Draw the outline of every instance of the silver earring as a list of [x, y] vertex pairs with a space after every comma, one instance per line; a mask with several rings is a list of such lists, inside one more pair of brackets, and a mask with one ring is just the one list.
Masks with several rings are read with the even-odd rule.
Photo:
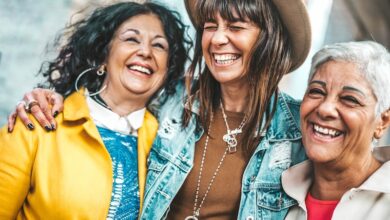
[[[75, 84], [75, 89], [78, 93], [79, 92], [78, 83], [81, 77], [88, 72], [92, 71], [92, 70], [96, 69], [96, 67], [92, 67], [90, 68], [89, 68], [80, 73], [76, 79]], [[103, 64], [96, 72], [97, 75], [100, 76], [104, 75], [105, 73], [105, 69], [104, 71], [105, 66]], [[105, 84], [99, 91], [90, 94], [87, 96], [92, 96], [96, 95], [100, 93], [107, 88]]]

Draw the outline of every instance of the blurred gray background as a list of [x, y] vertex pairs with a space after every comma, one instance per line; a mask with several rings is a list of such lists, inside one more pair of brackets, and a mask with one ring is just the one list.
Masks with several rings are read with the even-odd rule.
[[[46, 45], [53, 41], [58, 31], [64, 27], [74, 13], [86, 8], [90, 10], [99, 5], [119, 1], [111, 0], [43, 0], [36, 1], [30, 0], [0, 0], [0, 126], [5, 125], [7, 116], [26, 92], [35, 87], [37, 83], [42, 81], [41, 77], [36, 75], [42, 62], [53, 56], [46, 51]], [[355, 40], [373, 40], [381, 43], [390, 49], [390, 0], [305, 0], [312, 20], [313, 38], [312, 47], [309, 57], [303, 66], [283, 79], [280, 86], [284, 91], [296, 98], [301, 99], [305, 90], [308, 71], [310, 64], [310, 57], [325, 44]], [[182, 13], [183, 22], [190, 23], [185, 11], [183, 0], [154, 0]], [[381, 140], [382, 144], [390, 144], [390, 134]], [[189, 34], [194, 34], [192, 29]]]

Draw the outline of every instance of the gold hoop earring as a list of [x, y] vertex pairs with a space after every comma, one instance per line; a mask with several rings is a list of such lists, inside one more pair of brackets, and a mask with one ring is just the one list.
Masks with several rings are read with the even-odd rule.
[[99, 76], [101, 76], [105, 74], [106, 73], [105, 69], [105, 65], [101, 65], [99, 69], [97, 70], [96, 74]]

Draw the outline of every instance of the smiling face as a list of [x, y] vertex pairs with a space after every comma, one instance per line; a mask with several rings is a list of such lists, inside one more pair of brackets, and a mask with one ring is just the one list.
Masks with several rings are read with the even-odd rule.
[[375, 110], [375, 106], [377, 101], [368, 83], [353, 63], [334, 61], [329, 61], [319, 67], [309, 84], [308, 88], [302, 102], [301, 109], [301, 117], [302, 139], [304, 145], [308, 156], [312, 161], [320, 163], [327, 162], [336, 161], [348, 164], [355, 160], [362, 158], [370, 153], [370, 145], [374, 136], [380, 124], [380, 117], [376, 117]]
[[242, 82], [247, 83], [244, 76], [245, 76], [246, 69], [251, 57], [251, 51], [259, 37], [260, 32], [260, 28], [253, 23], [248, 21], [239, 21], [231, 22], [224, 19], [217, 13], [215, 20], [209, 21], [204, 24], [204, 31], [202, 37], [202, 48], [205, 61], [214, 78], [221, 84], [242, 83]]
[[125, 21], [116, 31], [110, 44], [110, 48], [106, 63], [107, 76], [105, 82], [108, 86], [104, 93], [117, 100], [131, 98], [136, 97], [146, 103], [149, 99], [162, 85], [166, 77], [168, 60], [169, 47], [168, 42], [165, 36], [162, 24], [158, 17], [152, 14], [144, 14], [135, 16]]

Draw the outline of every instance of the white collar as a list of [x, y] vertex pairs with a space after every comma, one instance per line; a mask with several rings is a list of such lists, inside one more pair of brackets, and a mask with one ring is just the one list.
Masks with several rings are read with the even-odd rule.
[[126, 116], [121, 116], [102, 106], [87, 95], [87, 104], [89, 108], [91, 116], [94, 122], [97, 126], [106, 128], [110, 130], [118, 132], [124, 134], [130, 134], [134, 136], [138, 136], [137, 131], [142, 126], [146, 109], [145, 107], [141, 109], [133, 112]]

